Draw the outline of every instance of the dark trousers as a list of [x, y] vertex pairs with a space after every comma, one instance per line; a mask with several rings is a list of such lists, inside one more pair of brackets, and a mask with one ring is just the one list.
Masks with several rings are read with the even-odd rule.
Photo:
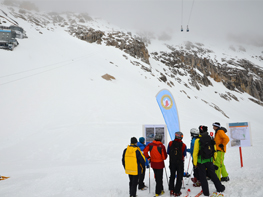
[[137, 186], [139, 177], [139, 175], [129, 175], [130, 182], [129, 183], [129, 190], [130, 196], [131, 196], [135, 197], [136, 195]]
[[[169, 186], [169, 190], [173, 190], [175, 194], [176, 193], [180, 193], [181, 188], [182, 184], [183, 177], [184, 173], [184, 163], [182, 162], [183, 163], [175, 164], [170, 164], [169, 169], [170, 167], [170, 175]], [[175, 180], [175, 176], [177, 173], [177, 176], [176, 185], [174, 185]]]
[[142, 172], [139, 176], [139, 182], [138, 189], [141, 189], [145, 187], [144, 181], [145, 175], [145, 165], [143, 168], [143, 174]]
[[203, 193], [205, 196], [209, 196], [209, 190], [208, 183], [206, 177], [206, 172], [208, 172], [210, 177], [216, 188], [217, 192], [221, 192], [224, 191], [225, 187], [223, 186], [215, 173], [215, 171], [214, 166], [212, 162], [208, 162], [203, 164], [198, 163], [199, 176], [203, 192]]
[[[198, 168], [194, 168], [194, 163], [193, 165], [193, 175], [198, 181], [199, 179], [199, 175]], [[192, 162], [193, 164], [193, 161]]]
[[161, 194], [161, 192], [163, 189], [163, 169], [153, 169], [155, 176], [156, 186], [155, 193], [157, 194]]

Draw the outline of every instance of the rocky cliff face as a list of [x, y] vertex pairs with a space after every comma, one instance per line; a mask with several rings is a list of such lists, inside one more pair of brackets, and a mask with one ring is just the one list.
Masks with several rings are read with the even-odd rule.
[[97, 42], [95, 43], [100, 44], [103, 42], [108, 46], [113, 46], [122, 50], [131, 56], [141, 60], [146, 63], [149, 64], [149, 54], [145, 44], [140, 38], [134, 37], [129, 33], [119, 32], [121, 31], [113, 32], [105, 32], [98, 30], [97, 30], [90, 28], [82, 27], [78, 26], [77, 32], [74, 28], [69, 28], [71, 34], [77, 37], [82, 40], [84, 40], [90, 43]]
[[[171, 72], [175, 75], [190, 75], [189, 84], [199, 90], [200, 88], [200, 84], [206, 86], [212, 85], [212, 84], [208, 77], [211, 77], [214, 81], [218, 82], [222, 82], [226, 88], [232, 91], [236, 91], [245, 92], [249, 94], [258, 100], [263, 101], [263, 70], [259, 67], [248, 60], [242, 59], [223, 60], [224, 63], [220, 63], [216, 62], [211, 59], [205, 58], [200, 57], [197, 53], [190, 52], [185, 50], [178, 50], [170, 46], [166, 46], [172, 51], [168, 53], [166, 52], [155, 52], [151, 54], [153, 58], [161, 62], [166, 65]], [[185, 72], [180, 72], [180, 70], [184, 70]]]

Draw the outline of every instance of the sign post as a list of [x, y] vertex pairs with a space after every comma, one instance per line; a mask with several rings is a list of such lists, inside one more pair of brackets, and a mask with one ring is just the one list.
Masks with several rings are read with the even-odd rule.
[[228, 133], [230, 140], [229, 146], [232, 147], [239, 147], [240, 158], [241, 168], [243, 167], [243, 162], [242, 151], [241, 147], [247, 147], [252, 146], [252, 141], [251, 134], [250, 123], [248, 122], [240, 122], [236, 123], [230, 123], [227, 125], [228, 127], [229, 132]]

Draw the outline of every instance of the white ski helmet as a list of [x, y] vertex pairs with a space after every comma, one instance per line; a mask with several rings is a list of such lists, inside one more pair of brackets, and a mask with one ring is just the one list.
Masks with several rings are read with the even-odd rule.
[[199, 135], [199, 130], [195, 128], [193, 128], [190, 130], [191, 136], [198, 137]]

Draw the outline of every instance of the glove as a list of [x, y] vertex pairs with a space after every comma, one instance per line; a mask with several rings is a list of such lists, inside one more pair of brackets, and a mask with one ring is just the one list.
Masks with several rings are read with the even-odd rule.
[[147, 158], [150, 164], [151, 162], [151, 158], [149, 158], [151, 157]]
[[224, 145], [223, 144], [219, 144], [219, 147], [223, 150], [224, 149]]
[[149, 168], [149, 165], [147, 165], [146, 168]]
[[214, 165], [214, 169], [217, 170], [218, 170], [218, 166]]

